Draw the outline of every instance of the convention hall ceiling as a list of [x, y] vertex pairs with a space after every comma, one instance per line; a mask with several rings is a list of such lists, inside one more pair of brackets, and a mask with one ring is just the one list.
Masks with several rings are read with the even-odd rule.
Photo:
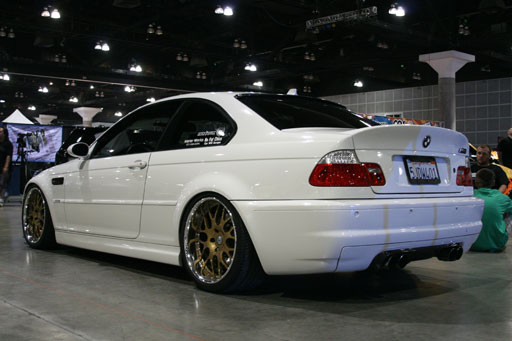
[[[0, 78], [7, 74], [9, 80], [0, 79], [0, 111], [4, 117], [17, 108], [30, 117], [46, 114], [58, 115], [60, 123], [71, 123], [80, 119], [71, 109], [80, 105], [105, 108], [94, 120], [111, 122], [119, 118], [112, 114], [117, 111], [128, 112], [148, 100], [191, 91], [238, 90], [282, 92], [295, 87], [300, 94], [318, 96], [437, 84], [437, 74], [426, 64], [418, 61], [418, 55], [452, 49], [476, 55], [476, 62], [467, 65], [457, 73], [457, 81], [506, 77], [512, 76], [511, 22], [512, 0], [423, 1], [417, 0], [390, 1], [378, 0], [276, 0], [222, 0], [212, 1], [190, 0], [143, 0], [37, 1], [0, 1]], [[400, 17], [389, 13], [391, 6], [404, 7], [405, 15]], [[234, 10], [231, 16], [214, 13], [229, 6]], [[51, 14], [57, 8], [61, 19], [52, 19]], [[51, 17], [40, 16], [46, 7]], [[363, 87], [354, 87], [355, 80], [361, 80]], [[255, 65], [257, 71], [252, 71], [249, 64]], [[107, 43], [110, 50], [101, 49]]]

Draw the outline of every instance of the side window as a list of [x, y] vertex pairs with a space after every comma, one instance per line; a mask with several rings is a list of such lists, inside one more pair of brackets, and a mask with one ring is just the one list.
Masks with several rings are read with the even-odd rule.
[[174, 132], [169, 145], [171, 149], [179, 149], [221, 145], [226, 144], [234, 134], [235, 130], [234, 122], [219, 108], [215, 105], [204, 101], [193, 101], [184, 105], [184, 110], [180, 113], [178, 121], [174, 128]]
[[99, 139], [98, 144], [92, 154], [92, 158], [98, 158], [149, 152], [156, 150], [158, 143], [166, 128], [182, 101], [170, 101], [155, 104], [145, 107], [134, 112], [117, 124], [103, 136]]

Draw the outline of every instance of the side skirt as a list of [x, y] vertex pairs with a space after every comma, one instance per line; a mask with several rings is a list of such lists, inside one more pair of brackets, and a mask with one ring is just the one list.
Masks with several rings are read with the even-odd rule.
[[145, 243], [139, 242], [132, 240], [123, 239], [108, 237], [88, 235], [79, 233], [64, 232], [56, 230], [55, 233], [57, 243], [70, 246], [91, 250], [124, 256], [174, 265], [180, 265], [180, 246], [173, 246]]

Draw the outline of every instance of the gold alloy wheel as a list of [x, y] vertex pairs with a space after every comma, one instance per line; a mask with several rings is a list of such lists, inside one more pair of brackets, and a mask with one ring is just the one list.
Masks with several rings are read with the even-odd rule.
[[233, 263], [236, 247], [236, 229], [232, 214], [228, 208], [218, 199], [214, 197], [208, 197], [202, 199], [195, 204], [188, 215], [184, 231], [184, 252], [187, 264], [189, 268], [197, 279], [203, 283], [212, 284], [221, 281], [228, 273]]
[[41, 192], [38, 188], [34, 187], [29, 190], [29, 191], [25, 199], [23, 210], [23, 227], [26, 238], [29, 243], [34, 244], [40, 240], [43, 234], [46, 220], [46, 207], [44, 198]]

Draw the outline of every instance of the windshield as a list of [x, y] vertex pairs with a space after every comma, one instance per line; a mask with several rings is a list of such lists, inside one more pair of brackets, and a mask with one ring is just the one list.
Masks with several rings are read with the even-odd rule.
[[323, 100], [305, 97], [295, 96], [274, 95], [260, 94], [246, 94], [237, 96], [237, 99], [246, 105], [262, 117], [271, 124], [280, 130], [294, 128], [320, 127], [337, 128], [361, 128], [380, 125], [379, 124], [366, 118], [357, 115], [351, 112], [344, 107], [335, 103]]

